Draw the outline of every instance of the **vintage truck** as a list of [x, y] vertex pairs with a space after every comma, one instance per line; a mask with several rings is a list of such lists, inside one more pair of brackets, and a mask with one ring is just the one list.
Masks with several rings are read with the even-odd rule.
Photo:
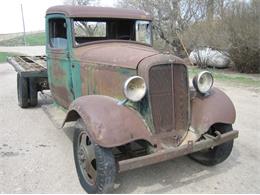
[[152, 47], [153, 42], [152, 23], [151, 16], [146, 12], [134, 10], [113, 8], [65, 6], [55, 6], [48, 9], [46, 15], [46, 56], [16, 56], [8, 59], [17, 71], [17, 88], [19, 105], [23, 108], [37, 106], [37, 95], [39, 91], [50, 89], [55, 106], [66, 112], [63, 125], [70, 122], [75, 123], [73, 145], [75, 164], [80, 183], [88, 193], [105, 193], [113, 189], [115, 176], [119, 172], [150, 165], [182, 156], [188, 155], [199, 163], [210, 166], [220, 163], [226, 159], [231, 153], [234, 139], [238, 137], [238, 131], [231, 128], [236, 116], [234, 105], [224, 92], [213, 87], [213, 75], [207, 71], [203, 71], [193, 78], [190, 85], [187, 68], [183, 60], [173, 55], [159, 52]]

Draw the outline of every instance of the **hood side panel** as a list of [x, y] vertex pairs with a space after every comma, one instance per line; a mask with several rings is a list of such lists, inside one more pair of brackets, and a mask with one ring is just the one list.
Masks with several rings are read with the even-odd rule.
[[109, 96], [119, 100], [124, 99], [123, 90], [123, 85], [126, 80], [131, 76], [137, 75], [136, 74], [136, 70], [118, 67], [110, 66], [105, 66], [98, 64], [92, 64], [85, 62], [83, 63], [82, 63], [80, 68], [81, 86], [82, 95], [93, 95], [95, 94]]

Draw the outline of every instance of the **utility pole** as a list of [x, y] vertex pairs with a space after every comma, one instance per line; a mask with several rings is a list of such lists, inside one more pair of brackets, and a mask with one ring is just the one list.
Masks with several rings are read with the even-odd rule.
[[21, 12], [22, 16], [23, 28], [23, 34], [24, 44], [26, 47], [26, 38], [25, 25], [24, 19], [23, 8], [22, 3], [21, 5]]

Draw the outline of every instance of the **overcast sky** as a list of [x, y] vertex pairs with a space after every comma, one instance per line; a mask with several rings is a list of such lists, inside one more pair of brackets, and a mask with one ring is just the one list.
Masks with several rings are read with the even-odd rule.
[[[21, 32], [23, 31], [23, 27], [21, 13], [21, 3], [23, 6], [24, 15], [25, 23], [25, 27], [27, 32], [42, 30], [44, 30], [45, 26], [44, 27], [45, 20], [44, 22], [45, 13], [48, 7], [55, 5], [63, 4], [64, 0], [1, 0], [0, 3], [0, 34], [14, 33]], [[101, 5], [104, 6], [113, 6], [116, 1], [117, 0], [101, 0]]]

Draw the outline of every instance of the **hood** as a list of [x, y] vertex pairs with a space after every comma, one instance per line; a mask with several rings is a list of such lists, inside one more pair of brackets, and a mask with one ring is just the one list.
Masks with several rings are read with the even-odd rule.
[[75, 48], [75, 52], [74, 53], [76, 58], [82, 62], [95, 63], [100, 64], [104, 64], [121, 67], [133, 69], [136, 69], [139, 63], [139, 62], [148, 57], [155, 55], [160, 53], [151, 47], [140, 44], [125, 42], [103, 42], [101, 43], [93, 44], [84, 46], [77, 48]]

